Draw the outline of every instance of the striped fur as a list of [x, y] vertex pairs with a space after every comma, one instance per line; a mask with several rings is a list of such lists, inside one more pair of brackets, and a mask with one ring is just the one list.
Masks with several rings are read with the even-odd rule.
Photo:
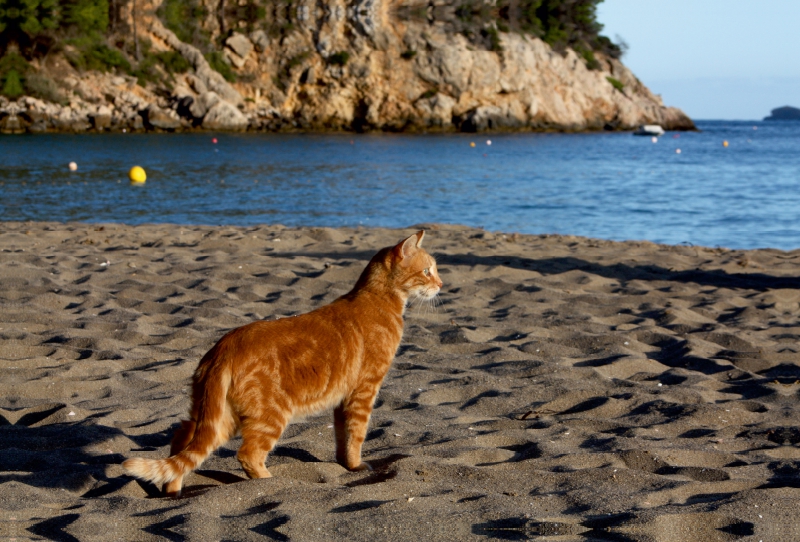
[[163, 485], [166, 495], [179, 495], [185, 475], [199, 466], [213, 451], [240, 431], [244, 440], [236, 456], [250, 478], [270, 477], [265, 461], [287, 424], [294, 418], [333, 408], [337, 461], [349, 470], [371, 469], [361, 458], [361, 451], [374, 401], [401, 340], [405, 307], [410, 296], [431, 299], [442, 287], [434, 259], [419, 247], [425, 233], [421, 231], [394, 246], [383, 249], [371, 260], [351, 291], [328, 305], [306, 314], [270, 321], [258, 321], [230, 331], [202, 358], [193, 378], [190, 414], [173, 436], [169, 458], [160, 460], [132, 458], [122, 463], [127, 472], [138, 478]]

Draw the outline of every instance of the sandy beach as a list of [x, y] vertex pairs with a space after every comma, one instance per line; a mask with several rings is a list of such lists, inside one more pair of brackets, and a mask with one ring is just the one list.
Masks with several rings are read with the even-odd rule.
[[331, 413], [292, 423], [266, 462], [274, 478], [248, 481], [234, 455], [241, 439], [231, 440], [186, 479], [182, 498], [161, 498], [157, 488], [125, 476], [120, 463], [131, 456], [166, 458], [171, 434], [188, 409], [187, 389], [198, 360], [226, 331], [249, 322], [308, 312], [348, 291], [371, 256], [416, 230], [291, 228], [0, 222], [0, 539], [80, 541], [147, 540], [634, 540], [657, 541], [800, 540], [800, 251], [741, 250], [495, 233], [460, 226], [426, 225], [425, 247], [437, 258], [444, 286], [439, 306], [409, 305], [402, 345], [378, 397], [363, 454], [375, 471], [350, 473], [335, 462]]

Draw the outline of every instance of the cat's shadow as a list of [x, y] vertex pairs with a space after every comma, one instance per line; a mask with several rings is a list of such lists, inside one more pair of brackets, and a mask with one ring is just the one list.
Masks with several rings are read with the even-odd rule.
[[[288, 458], [307, 463], [320, 462], [324, 461], [304, 449], [285, 445], [278, 445], [269, 454], [269, 458]], [[229, 458], [236, 457], [238, 448], [241, 444], [241, 438], [234, 439], [226, 446], [219, 448], [215, 453], [222, 458]]]
[[[376, 484], [392, 479], [398, 475], [397, 470], [392, 468], [393, 463], [410, 456], [405, 454], [392, 454], [387, 457], [367, 460], [373, 471], [363, 471], [363, 476], [344, 484], [349, 487]], [[196, 497], [219, 485], [225, 485], [247, 481], [246, 477], [229, 472], [209, 469], [198, 469], [193, 474], [218, 482], [218, 484], [187, 484], [183, 489], [180, 498]], [[324, 462], [304, 450], [285, 446], [278, 446], [269, 454], [274, 457], [289, 457], [305, 463], [314, 462], [320, 463]], [[150, 487], [148, 493], [152, 496], [158, 496], [156, 486], [142, 482]], [[226, 457], [231, 450], [224, 448]]]
[[648, 281], [653, 280], [692, 283], [716, 287], [749, 289], [763, 291], [784, 288], [796, 288], [800, 282], [799, 277], [783, 277], [760, 273], [729, 273], [720, 269], [708, 270], [694, 269], [679, 271], [650, 264], [634, 265], [619, 263], [605, 265], [572, 257], [561, 257], [537, 259], [514, 256], [477, 256], [465, 254], [436, 255], [438, 266], [456, 265], [473, 266], [478, 265], [499, 266], [536, 271], [545, 275], [561, 274], [569, 271], [578, 270], [608, 278], [623, 281], [639, 280]]
[[[761, 291], [786, 288], [797, 288], [800, 283], [800, 278], [796, 277], [776, 276], [763, 273], [729, 273], [723, 270], [707, 270], [695, 269], [678, 271], [650, 264], [634, 265], [620, 263], [605, 265], [573, 257], [559, 257], [538, 259], [507, 255], [478, 256], [471, 254], [449, 254], [438, 252], [433, 254], [440, 269], [450, 266], [499, 266], [536, 271], [545, 275], [559, 274], [574, 270], [578, 270], [621, 281], [640, 280], [651, 280], [685, 282], [717, 287], [751, 289]], [[338, 252], [300, 253], [283, 252], [275, 255], [289, 258], [301, 256], [329, 261], [369, 261], [373, 254], [369, 251], [354, 251], [352, 252]]]
[[[128, 481], [120, 482], [106, 473], [106, 466], [122, 463], [124, 455], [110, 451], [105, 444], [124, 434], [120, 429], [96, 423], [93, 418], [104, 415], [99, 413], [77, 421], [62, 421], [70, 407], [61, 403], [49, 403], [24, 407], [6, 406], [0, 415], [0, 483], [15, 482], [34, 487], [60, 489], [91, 496], [98, 492], [98, 488], [91, 488], [95, 483], [112, 484], [115, 490]], [[107, 453], [87, 451], [106, 448]]]

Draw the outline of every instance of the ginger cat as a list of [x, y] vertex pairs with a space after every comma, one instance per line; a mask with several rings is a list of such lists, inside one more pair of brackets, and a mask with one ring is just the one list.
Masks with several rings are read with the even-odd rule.
[[420, 231], [393, 247], [384, 248], [373, 257], [351, 291], [327, 305], [302, 315], [270, 321], [258, 321], [230, 331], [202, 358], [194, 375], [189, 420], [184, 420], [173, 437], [169, 459], [130, 458], [122, 464], [129, 474], [162, 485], [166, 495], [180, 495], [184, 475], [196, 468], [216, 449], [240, 431], [243, 441], [236, 456], [250, 479], [271, 476], [265, 465], [266, 458], [293, 417], [309, 415], [334, 406], [336, 461], [349, 470], [372, 470], [361, 458], [361, 451], [374, 401], [399, 345], [403, 331], [403, 314], [410, 295], [431, 300], [442, 288], [434, 259], [420, 247], [425, 231]]

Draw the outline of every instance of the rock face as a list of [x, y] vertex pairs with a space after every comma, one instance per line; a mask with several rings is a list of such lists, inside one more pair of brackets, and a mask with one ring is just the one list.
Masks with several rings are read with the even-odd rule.
[[301, 0], [297, 8], [297, 26], [289, 33], [274, 37], [260, 29], [248, 35], [232, 32], [224, 41], [223, 56], [239, 78], [233, 85], [212, 69], [199, 49], [181, 41], [154, 16], [145, 27], [154, 50], [177, 50], [193, 68], [190, 73], [176, 75], [169, 89], [152, 85], [142, 88], [132, 78], [101, 74], [81, 74], [67, 85], [70, 105], [49, 104], [27, 97], [11, 103], [0, 100], [0, 131], [152, 129], [159, 130], [207, 129], [212, 130], [340, 130], [431, 131], [534, 130], [628, 130], [642, 124], [659, 124], [667, 129], [695, 129], [691, 120], [679, 109], [664, 106], [620, 61], [598, 55], [600, 69], [588, 69], [585, 61], [571, 49], [561, 54], [539, 39], [512, 32], [500, 34], [495, 50], [487, 50], [442, 23], [397, 17], [395, 0], [334, 0], [323, 4]]
[[800, 120], [800, 109], [789, 106], [784, 106], [772, 110], [770, 116], [764, 118], [765, 121], [780, 120]]
[[217, 99], [207, 110], [202, 122], [202, 127], [209, 130], [243, 130], [247, 128], [249, 121], [234, 105], [221, 99]]

